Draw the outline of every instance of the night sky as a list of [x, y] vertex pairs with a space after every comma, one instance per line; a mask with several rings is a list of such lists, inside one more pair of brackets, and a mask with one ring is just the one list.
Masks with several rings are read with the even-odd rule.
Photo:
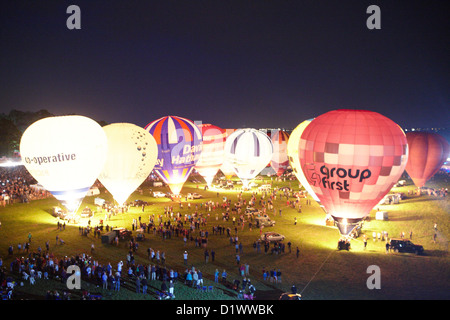
[[[293, 128], [301, 122], [331, 110], [342, 108], [366, 109], [378, 112], [392, 119], [404, 128], [449, 126], [450, 43], [447, 1], [438, 0], [420, 1], [391, 0], [387, 1], [342, 0], [250, 1], [210, 0], [206, 1], [94, 0], [87, 1], [9, 0], [2, 2], [0, 14], [0, 113], [7, 113], [12, 109], [31, 111], [46, 109], [54, 114], [79, 114], [110, 123], [130, 122], [143, 127], [152, 121], [166, 115], [176, 115], [226, 128], [252, 127], [257, 128]], [[66, 27], [67, 7], [73, 3], [81, 8], [81, 30], [70, 30]], [[381, 8], [381, 30], [371, 30], [366, 27], [367, 9], [373, 3]]]

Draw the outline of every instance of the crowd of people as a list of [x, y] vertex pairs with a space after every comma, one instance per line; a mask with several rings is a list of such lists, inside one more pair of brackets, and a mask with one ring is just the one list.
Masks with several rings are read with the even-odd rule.
[[32, 200], [45, 198], [51, 195], [47, 191], [40, 188], [35, 188], [36, 181], [34, 179], [25, 168], [24, 166], [14, 166], [12, 167], [0, 167], [0, 206], [5, 206], [17, 202], [28, 202]]
[[[215, 262], [216, 252], [212, 249], [208, 249], [208, 241], [211, 235], [229, 237], [231, 246], [236, 250], [237, 274], [241, 277], [232, 282], [227, 281], [228, 274], [226, 270], [214, 273], [214, 280], [217, 284], [220, 278], [222, 283], [238, 291], [250, 289], [249, 265], [240, 261], [243, 251], [242, 243], [238, 241], [239, 233], [247, 228], [251, 231], [254, 215], [247, 212], [246, 208], [261, 205], [261, 211], [275, 214], [274, 200], [293, 195], [289, 187], [283, 190], [277, 189], [251, 194], [250, 199], [244, 199], [242, 192], [237, 194], [238, 199], [234, 203], [225, 197], [219, 201], [210, 201], [180, 204], [179, 208], [172, 206], [165, 207], [163, 213], [150, 215], [146, 223], [141, 216], [133, 221], [133, 232], [138, 230], [159, 237], [164, 241], [177, 238], [183, 241], [185, 247], [193, 246], [204, 249], [205, 263]], [[64, 282], [68, 279], [67, 267], [72, 264], [80, 267], [82, 278], [108, 290], [120, 290], [121, 283], [133, 281], [136, 292], [147, 292], [149, 282], [159, 280], [163, 283], [159, 291], [169, 296], [173, 296], [174, 286], [181, 278], [182, 283], [192, 287], [202, 286], [204, 277], [201, 271], [193, 267], [185, 269], [183, 274], [167, 267], [165, 251], [147, 247], [148, 265], [137, 264], [134, 257], [138, 248], [136, 238], [132, 236], [128, 243], [128, 253], [125, 258], [127, 267], [122, 271], [122, 260], [114, 267], [109, 263], [103, 264], [93, 258], [95, 251], [94, 241], [92, 244], [90, 254], [78, 254], [71, 257], [54, 257], [49, 248], [49, 242], [45, 242], [45, 250], [33, 244], [34, 251], [30, 247], [31, 238], [26, 242], [8, 248], [8, 255], [14, 257], [9, 271], [19, 277], [21, 281], [33, 282], [52, 279]], [[22, 179], [22, 175], [27, 176], [27, 172], [21, 167], [3, 169], [1, 177], [14, 182], [9, 184], [8, 191], [17, 199], [24, 194], [30, 195], [29, 184], [35, 182], [29, 177]], [[89, 226], [79, 228], [80, 235], [87, 236], [94, 230], [94, 239], [101, 238], [104, 229], [98, 226], [94, 227]], [[60, 300], [72, 298], [68, 294], [49, 291], [45, 298]], [[55, 244], [60, 245], [66, 243], [61, 238], [61, 231], [65, 231], [66, 223], [58, 220], [58, 233]], [[284, 243], [273, 243], [272, 253], [280, 254], [285, 252]], [[99, 297], [84, 291], [83, 299], [94, 299]], [[258, 247], [263, 244], [267, 254], [270, 243], [257, 241]], [[9, 282], [2, 280], [3, 288], [11, 286]], [[16, 178], [10, 180], [5, 176], [5, 172]], [[242, 287], [233, 285], [237, 280], [242, 283]], [[232, 226], [224, 226], [227, 221], [232, 221]], [[105, 231], [112, 230], [112, 227], [106, 226]], [[119, 240], [117, 236], [114, 241], [118, 246]], [[29, 258], [19, 257], [16, 252]], [[250, 294], [254, 294], [254, 285]], [[268, 275], [267, 279], [275, 279]]]

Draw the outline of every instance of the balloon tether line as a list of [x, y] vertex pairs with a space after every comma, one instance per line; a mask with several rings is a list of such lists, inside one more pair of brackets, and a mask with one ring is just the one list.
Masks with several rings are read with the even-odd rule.
[[319, 272], [322, 268], [323, 266], [329, 258], [334, 251], [331, 251], [330, 253], [323, 262], [319, 268], [309, 281], [305, 286], [300, 293], [301, 296], [303, 292], [307, 287], [308, 287], [311, 282]]

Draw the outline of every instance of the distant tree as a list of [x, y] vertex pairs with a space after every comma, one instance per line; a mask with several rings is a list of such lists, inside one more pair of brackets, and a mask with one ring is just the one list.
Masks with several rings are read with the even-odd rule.
[[21, 132], [25, 131], [25, 129], [33, 123], [43, 118], [54, 116], [53, 114], [48, 111], [44, 109], [34, 112], [26, 111], [26, 112], [14, 109], [10, 111], [11, 112], [7, 115], [7, 119], [11, 120], [15, 125]]
[[20, 140], [22, 133], [11, 120], [1, 117], [0, 120], [0, 157], [4, 156], [11, 157], [15, 150], [19, 150]]

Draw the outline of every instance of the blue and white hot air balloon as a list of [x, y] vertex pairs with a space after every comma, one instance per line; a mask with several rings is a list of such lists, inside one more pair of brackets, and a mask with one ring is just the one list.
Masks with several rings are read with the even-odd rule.
[[248, 188], [249, 182], [259, 174], [268, 164], [271, 160], [273, 152], [273, 147], [271, 139], [264, 132], [251, 128], [246, 129], [238, 129], [227, 138], [225, 145], [225, 156], [226, 160], [233, 168], [237, 176], [241, 179], [244, 188]]

